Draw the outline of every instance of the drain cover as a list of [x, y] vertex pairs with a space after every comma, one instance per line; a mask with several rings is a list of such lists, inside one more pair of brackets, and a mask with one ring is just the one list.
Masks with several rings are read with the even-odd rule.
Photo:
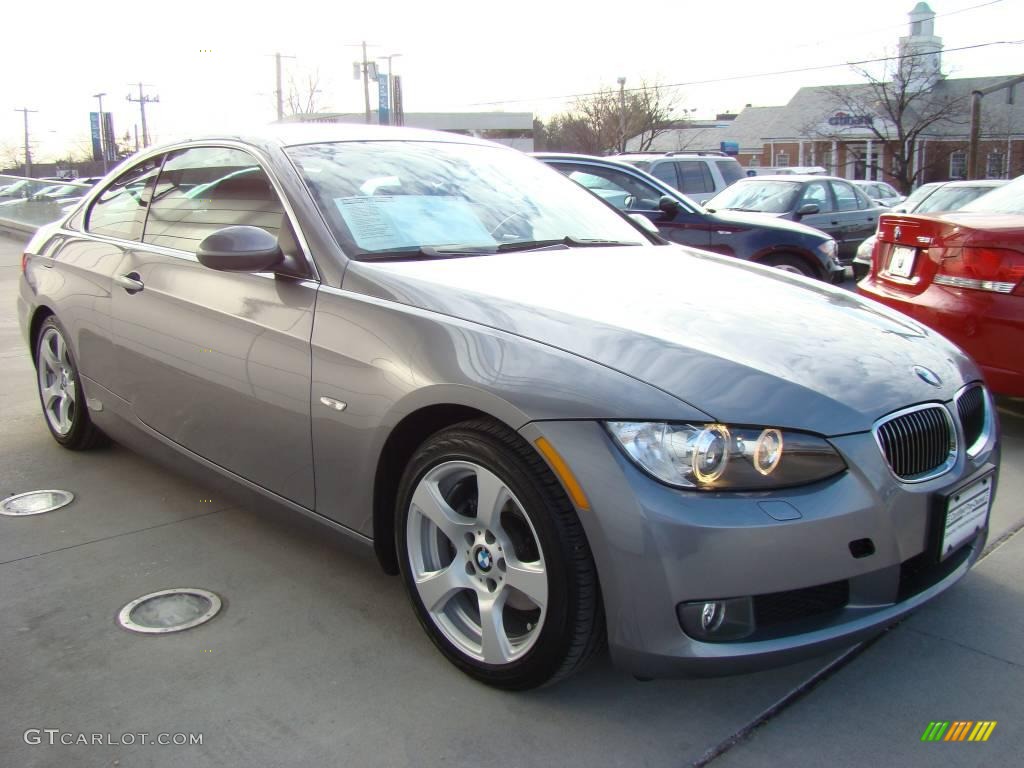
[[3, 500], [0, 504], [0, 514], [11, 516], [26, 516], [40, 514], [55, 510], [68, 504], [74, 499], [74, 495], [70, 492], [62, 490], [38, 490], [11, 496]]
[[187, 588], [179, 588], [165, 590], [142, 596], [132, 601], [122, 608], [118, 617], [118, 623], [123, 627], [134, 632], [160, 634], [176, 632], [192, 628], [208, 621], [218, 613], [222, 604], [220, 598], [215, 594], [206, 590]]

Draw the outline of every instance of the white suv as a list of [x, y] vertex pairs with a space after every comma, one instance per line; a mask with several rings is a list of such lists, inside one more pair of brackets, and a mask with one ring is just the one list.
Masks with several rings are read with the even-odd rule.
[[736, 159], [723, 154], [670, 152], [664, 154], [640, 153], [616, 155], [613, 159], [636, 166], [682, 192], [692, 200], [703, 203], [733, 183], [745, 177], [745, 172]]

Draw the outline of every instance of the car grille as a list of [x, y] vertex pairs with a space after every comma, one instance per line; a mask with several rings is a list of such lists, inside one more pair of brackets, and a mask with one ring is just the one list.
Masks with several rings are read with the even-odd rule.
[[848, 581], [844, 580], [807, 588], [760, 595], [753, 597], [754, 605], [755, 623], [758, 629], [818, 615], [843, 608], [849, 600], [849, 588]]
[[893, 417], [877, 426], [875, 432], [881, 448], [894, 474], [905, 480], [918, 481], [940, 474], [951, 466], [955, 458], [956, 446], [951, 420], [946, 409], [938, 405], [917, 408]]
[[958, 414], [964, 431], [965, 443], [968, 447], [973, 446], [982, 436], [985, 426], [985, 397], [981, 386], [977, 385], [969, 388], [960, 394], [956, 402]]

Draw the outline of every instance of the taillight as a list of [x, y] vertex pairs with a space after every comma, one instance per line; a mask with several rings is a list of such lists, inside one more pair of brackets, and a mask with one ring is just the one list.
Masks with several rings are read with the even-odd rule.
[[23, 252], [21, 262], [21, 271], [23, 275], [26, 271], [28, 262], [30, 258], [30, 254], [27, 252]]
[[951, 249], [952, 256], [940, 260], [933, 282], [941, 285], [1006, 294], [1024, 295], [1024, 254], [1006, 249], [966, 247], [960, 249]]

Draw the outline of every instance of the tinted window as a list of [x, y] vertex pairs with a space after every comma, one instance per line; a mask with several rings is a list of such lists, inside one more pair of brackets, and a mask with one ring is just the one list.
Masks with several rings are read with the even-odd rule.
[[657, 210], [661, 192], [654, 187], [618, 169], [590, 166], [576, 166], [569, 164], [557, 164], [557, 169], [618, 208], [624, 210]]
[[86, 227], [87, 231], [97, 234], [129, 240], [140, 240], [146, 215], [147, 205], [151, 197], [162, 157], [157, 157], [142, 162], [122, 174], [102, 192], [91, 206]]
[[842, 182], [832, 181], [831, 184], [836, 202], [836, 210], [841, 211], [851, 211], [860, 209], [865, 207], [858, 196], [852, 185]]
[[144, 242], [195, 253], [202, 239], [225, 226], [244, 225], [261, 227], [276, 237], [282, 224], [283, 208], [269, 180], [253, 157], [246, 152], [228, 148], [205, 147], [182, 150], [169, 155], [157, 183], [143, 238]]
[[727, 160], [718, 160], [714, 161], [727, 186], [745, 177], [745, 171], [736, 160], [729, 159]]
[[[676, 171], [675, 164], [670, 162], [658, 163], [650, 173], [655, 177], [674, 188], [681, 188], [679, 180]], [[643, 169], [639, 163], [636, 164]]]
[[812, 203], [818, 205], [820, 214], [833, 211], [833, 207], [831, 199], [826, 183], [822, 181], [809, 183], [806, 187], [800, 202], [800, 205], [808, 204]]
[[680, 161], [676, 163], [680, 179], [679, 189], [685, 193], [698, 193], [714, 191], [714, 183], [704, 161]]

